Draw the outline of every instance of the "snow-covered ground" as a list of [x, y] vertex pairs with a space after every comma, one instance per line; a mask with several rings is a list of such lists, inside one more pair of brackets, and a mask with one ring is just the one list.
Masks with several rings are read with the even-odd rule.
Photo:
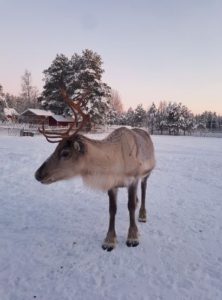
[[91, 190], [83, 186], [80, 179], [44, 186], [34, 180], [34, 172], [56, 145], [47, 143], [42, 137], [16, 137], [0, 136], [0, 300], [23, 300], [30, 299], [53, 300], [108, 300], [112, 299], [131, 300], [153, 300], [160, 299], [179, 300], [183, 299], [214, 300], [222, 300], [222, 139], [210, 138], [153, 136], [156, 150], [157, 166], [148, 182], [148, 224], [138, 223], [140, 234], [140, 245], [135, 248], [128, 248], [125, 244], [128, 227], [127, 194], [125, 188], [119, 191], [117, 223], [118, 246], [111, 252], [105, 252], [100, 248], [108, 227], [108, 199], [105, 194]]

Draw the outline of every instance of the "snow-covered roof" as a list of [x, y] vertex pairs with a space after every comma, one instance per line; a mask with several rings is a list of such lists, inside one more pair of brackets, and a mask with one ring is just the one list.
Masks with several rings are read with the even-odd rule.
[[61, 115], [52, 115], [51, 117], [58, 122], [74, 122], [74, 119], [70, 117], [65, 117]]
[[20, 114], [13, 108], [4, 108], [4, 114], [7, 116], [17, 116]]
[[45, 117], [49, 116], [53, 116], [54, 114], [50, 111], [43, 110], [39, 109], [28, 109], [24, 111], [21, 115], [24, 115], [26, 112], [30, 112], [38, 116], [47, 116]]
[[20, 115], [26, 115], [26, 113], [30, 112], [36, 116], [52, 117], [52, 118], [58, 122], [73, 122], [74, 120], [73, 118], [69, 117], [65, 117], [61, 115], [55, 115], [53, 112], [40, 109], [31, 109], [31, 108], [26, 110]]

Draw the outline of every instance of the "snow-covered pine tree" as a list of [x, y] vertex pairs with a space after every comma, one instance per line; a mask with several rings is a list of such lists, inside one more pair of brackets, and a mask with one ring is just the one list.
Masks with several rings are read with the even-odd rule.
[[3, 96], [4, 96], [3, 89], [2, 85], [0, 83], [0, 121], [3, 120], [4, 120], [4, 108], [5, 106]]
[[208, 130], [213, 130], [217, 128], [217, 114], [214, 112], [206, 111], [200, 115], [200, 119], [201, 121]]
[[181, 104], [177, 104], [176, 102], [169, 102], [166, 109], [167, 113], [167, 125], [170, 136], [171, 134], [178, 135], [179, 133], [179, 120], [180, 116]]
[[134, 114], [134, 126], [139, 127], [147, 126], [146, 125], [147, 121], [147, 117], [146, 112], [143, 107], [142, 104], [139, 104], [136, 108]]
[[184, 135], [188, 132], [190, 133], [194, 126], [194, 119], [193, 115], [189, 109], [184, 105], [183, 106], [180, 102], [180, 114], [178, 122], [179, 122], [179, 127], [182, 131], [183, 130]]
[[44, 107], [50, 109], [57, 114], [67, 114], [71, 113], [61, 97], [59, 90], [61, 81], [66, 85], [69, 96], [73, 98], [79, 95], [85, 95], [87, 91], [88, 102], [86, 109], [90, 115], [92, 122], [99, 124], [104, 123], [106, 119], [106, 113], [109, 107], [110, 87], [102, 81], [102, 75], [104, 71], [102, 68], [102, 61], [99, 55], [91, 50], [85, 49], [87, 50], [82, 51], [82, 55], [75, 53], [70, 60], [62, 54], [57, 56], [50, 67], [44, 71], [46, 85], [45, 83], [43, 94], [43, 103]]
[[117, 111], [113, 110], [109, 110], [108, 114], [107, 115], [107, 124], [112, 125], [120, 125], [124, 126], [127, 125], [126, 118], [126, 113], [122, 112], [123, 113], [118, 113]]
[[156, 125], [157, 109], [155, 104], [153, 102], [152, 104], [148, 110], [147, 113], [147, 125], [149, 129], [151, 134], [155, 133], [154, 132], [155, 127]]
[[74, 54], [70, 61], [71, 66], [70, 71], [68, 78], [68, 88], [73, 96], [89, 91], [88, 100], [89, 100], [88, 104], [87, 109], [92, 121], [97, 124], [103, 124], [106, 122], [107, 114], [109, 107], [109, 103], [110, 93], [111, 89], [106, 83], [102, 82], [102, 75], [104, 71], [102, 67], [103, 62], [102, 61], [101, 56], [91, 50], [87, 49], [82, 51], [82, 55]]
[[126, 126], [127, 125], [126, 112], [123, 111], [122, 113], [118, 115], [119, 120], [118, 124], [124, 126]]
[[41, 104], [44, 109], [53, 111], [56, 114], [63, 114], [64, 110], [66, 106], [61, 96], [60, 92], [60, 88], [61, 80], [65, 84], [67, 84], [67, 77], [69, 70], [69, 60], [65, 55], [61, 54], [57, 54], [55, 59], [53, 61], [49, 68], [43, 71], [44, 75], [44, 79], [45, 83], [43, 89], [42, 95], [40, 99], [41, 99]]
[[219, 131], [221, 131], [222, 133], [222, 116], [218, 115], [220, 116], [217, 116], [217, 123], [218, 127], [217, 127]]
[[134, 127], [135, 126], [134, 121], [135, 117], [135, 113], [133, 109], [132, 108], [131, 106], [126, 113], [125, 116], [125, 121], [126, 125]]
[[0, 99], [2, 99], [3, 93], [3, 88], [1, 84], [0, 85]]

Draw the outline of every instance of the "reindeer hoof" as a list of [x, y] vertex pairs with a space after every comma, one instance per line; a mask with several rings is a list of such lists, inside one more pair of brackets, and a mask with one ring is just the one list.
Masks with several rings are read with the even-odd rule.
[[114, 246], [102, 245], [102, 249], [108, 251], [106, 252], [111, 252], [115, 247]]
[[135, 247], [139, 245], [139, 241], [137, 240], [127, 240], [126, 243], [127, 246], [130, 247]]
[[109, 252], [113, 250], [115, 248], [116, 244], [116, 237], [111, 236], [108, 234], [104, 241], [102, 245], [102, 249], [107, 251]]
[[139, 214], [138, 220], [139, 222], [143, 222], [143, 223], [147, 222], [146, 210], [142, 209], [140, 209]]
[[139, 215], [138, 220], [139, 222], [146, 223], [147, 221], [146, 217], [140, 217]]

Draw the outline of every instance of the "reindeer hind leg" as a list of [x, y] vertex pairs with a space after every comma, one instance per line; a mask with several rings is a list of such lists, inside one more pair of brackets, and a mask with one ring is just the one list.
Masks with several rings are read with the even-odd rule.
[[140, 207], [138, 221], [141, 222], [145, 222], [147, 221], [147, 217], [145, 203], [146, 196], [147, 182], [148, 179], [150, 174], [148, 175], [142, 179], [141, 184], [141, 205]]
[[134, 182], [128, 189], [128, 206], [130, 223], [126, 245], [129, 247], [135, 247], [139, 245], [138, 230], [136, 223], [135, 216], [136, 204], [137, 192], [137, 188], [138, 182]]

